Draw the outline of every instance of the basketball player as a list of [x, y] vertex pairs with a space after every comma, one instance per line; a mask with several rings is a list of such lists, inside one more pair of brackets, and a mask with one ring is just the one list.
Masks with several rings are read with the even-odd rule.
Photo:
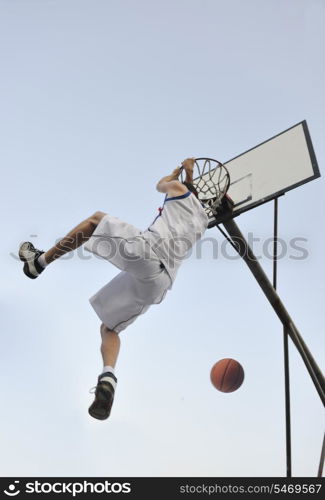
[[110, 414], [117, 382], [114, 371], [120, 348], [119, 333], [132, 323], [140, 315], [147, 311], [151, 304], [159, 304], [173, 284], [178, 269], [189, 250], [205, 231], [208, 224], [208, 218], [198, 198], [193, 183], [193, 174], [194, 158], [188, 158], [181, 163], [187, 175], [184, 183], [179, 182], [180, 168], [175, 169], [172, 174], [161, 179], [157, 185], [157, 190], [166, 195], [163, 207], [159, 214], [147, 230], [142, 231], [110, 215], [98, 211], [77, 226], [52, 248], [45, 252], [37, 249], [29, 242], [24, 242], [19, 248], [19, 257], [24, 263], [23, 271], [31, 279], [37, 278], [49, 264], [58, 258], [85, 243], [85, 249], [108, 260], [122, 271], [91, 298], [90, 302], [101, 321], [101, 351], [104, 368], [97, 381], [94, 400], [88, 411], [91, 416], [100, 420], [107, 419]]

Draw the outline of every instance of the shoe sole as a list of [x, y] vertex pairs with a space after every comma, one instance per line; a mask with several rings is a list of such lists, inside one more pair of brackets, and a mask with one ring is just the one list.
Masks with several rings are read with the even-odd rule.
[[40, 274], [37, 270], [34, 263], [34, 259], [35, 253], [29, 250], [29, 242], [24, 242], [21, 246], [19, 250], [19, 257], [21, 261], [25, 263], [23, 269], [25, 275], [31, 279], [36, 279], [39, 275]]
[[28, 243], [23, 243], [20, 248], [19, 251], [19, 257], [21, 261], [26, 262], [28, 261], [28, 256], [27, 258], [24, 254], [25, 251], [28, 251], [29, 245]]
[[98, 420], [106, 420], [109, 416], [109, 414], [104, 416], [96, 413], [93, 411], [88, 410], [89, 415], [94, 418]]
[[[111, 396], [111, 399], [108, 403], [107, 399], [107, 395], [104, 395], [99, 393], [96, 398], [92, 405], [89, 407], [88, 412], [93, 418], [100, 420], [106, 420], [110, 415], [114, 397], [109, 390], [108, 392], [109, 392]], [[102, 409], [97, 410], [95, 406], [94, 408], [91, 407], [96, 405], [96, 403], [101, 403], [108, 404], [109, 406], [108, 410]], [[106, 411], [105, 415], [102, 411]]]

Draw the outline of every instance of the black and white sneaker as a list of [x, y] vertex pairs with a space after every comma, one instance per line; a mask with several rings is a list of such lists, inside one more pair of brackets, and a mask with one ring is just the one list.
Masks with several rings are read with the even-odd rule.
[[92, 393], [95, 393], [95, 399], [91, 406], [89, 407], [88, 412], [92, 417], [100, 420], [104, 420], [108, 418], [110, 414], [114, 398], [115, 391], [117, 380], [115, 376], [111, 372], [107, 372], [100, 375], [99, 374], [97, 386], [93, 388]]
[[25, 262], [23, 269], [24, 274], [32, 279], [36, 278], [42, 273], [44, 269], [36, 260], [44, 253], [44, 251], [36, 249], [31, 242], [24, 242], [19, 249], [19, 257], [21, 261]]

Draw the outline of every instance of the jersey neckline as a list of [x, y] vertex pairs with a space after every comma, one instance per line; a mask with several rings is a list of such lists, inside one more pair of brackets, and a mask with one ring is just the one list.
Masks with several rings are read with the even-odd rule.
[[182, 195], [168, 198], [165, 199], [165, 202], [173, 200], [176, 200], [186, 198], [191, 195], [191, 191], [188, 191]]

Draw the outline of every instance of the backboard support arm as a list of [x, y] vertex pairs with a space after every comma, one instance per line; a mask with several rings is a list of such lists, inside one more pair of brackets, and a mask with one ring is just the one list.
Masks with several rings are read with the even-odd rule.
[[[290, 390], [290, 380], [289, 357], [288, 333], [284, 326], [283, 329], [283, 343], [284, 365], [285, 406], [285, 419], [286, 441], [286, 477], [292, 477], [291, 441], [291, 425]], [[273, 286], [275, 290], [277, 289], [278, 263], [278, 223], [279, 207], [278, 198], [274, 198], [274, 223], [273, 246]]]
[[301, 356], [324, 406], [325, 406], [325, 379], [321, 371], [299, 332], [293, 321], [269, 279], [257, 259], [240, 230], [234, 219], [230, 218], [222, 223], [229, 236], [235, 245], [238, 253], [243, 259], [251, 271], [286, 330]]

